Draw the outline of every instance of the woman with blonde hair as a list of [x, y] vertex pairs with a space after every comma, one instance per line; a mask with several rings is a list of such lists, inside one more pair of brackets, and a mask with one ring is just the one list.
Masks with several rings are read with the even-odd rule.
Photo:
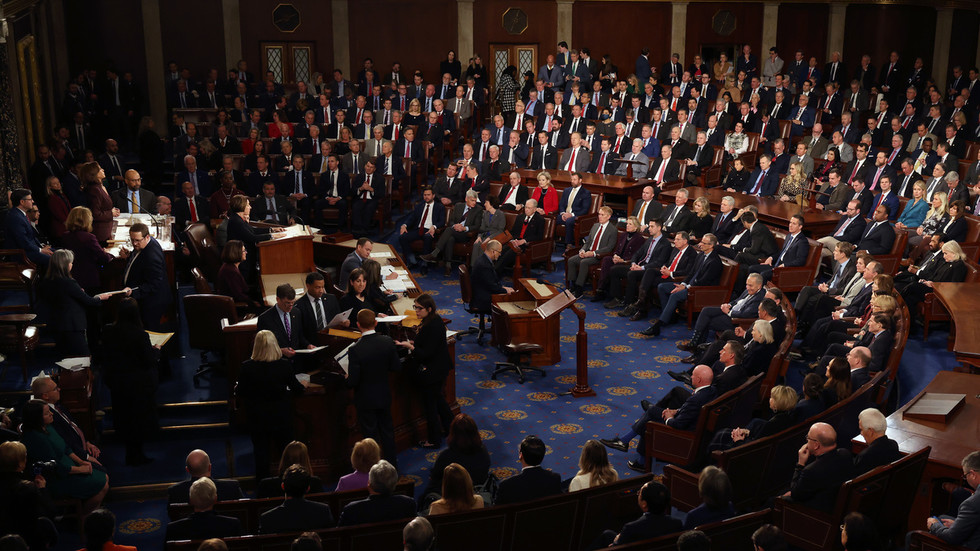
[[963, 251], [959, 243], [955, 241], [946, 241], [942, 247], [943, 263], [930, 275], [928, 280], [920, 279], [901, 289], [901, 294], [906, 303], [910, 314], [914, 319], [918, 313], [918, 305], [925, 300], [926, 294], [933, 292], [934, 282], [964, 282], [969, 269], [966, 264], [967, 256]]
[[535, 200], [538, 206], [537, 213], [541, 215], [551, 214], [557, 212], [559, 205], [559, 192], [552, 186], [550, 173], [546, 171], [540, 171], [536, 177], [538, 185], [533, 191], [531, 198]]
[[[716, 432], [712, 441], [709, 445], [708, 451], [729, 449], [746, 443], [778, 433], [794, 425], [796, 421], [795, 408], [798, 402], [798, 396], [795, 390], [788, 386], [780, 385], [772, 388], [770, 392], [769, 406], [773, 414], [769, 419], [755, 418], [748, 422], [744, 428], [723, 428]], [[768, 322], [763, 322], [768, 326]]]
[[71, 272], [72, 276], [87, 293], [92, 294], [99, 292], [102, 286], [100, 275], [100, 271], [111, 262], [113, 258], [106, 249], [100, 246], [97, 237], [92, 233], [93, 227], [93, 217], [90, 209], [81, 206], [72, 208], [69, 212], [65, 224], [67, 231], [63, 236], [62, 245], [75, 254]]
[[781, 180], [777, 194], [782, 202], [795, 202], [802, 207], [802, 192], [807, 186], [807, 180], [804, 169], [803, 164], [797, 161], [790, 164], [788, 174]]
[[925, 200], [925, 196], [927, 189], [924, 181], [918, 180], [913, 185], [913, 195], [910, 201], [905, 206], [894, 227], [900, 231], [907, 231], [911, 234], [916, 233], [917, 228], [922, 224], [925, 219], [929, 205]]
[[928, 210], [922, 223], [916, 230], [914, 235], [910, 235], [906, 252], [914, 250], [924, 242], [927, 236], [930, 237], [949, 221], [949, 217], [946, 192], [938, 191], [933, 193], [930, 203], [932, 207]]
[[422, 108], [421, 103], [417, 98], [410, 101], [408, 111], [403, 116], [403, 124], [405, 127], [412, 126], [420, 126], [424, 121], [422, 114]]
[[264, 330], [257, 332], [251, 358], [242, 363], [235, 394], [242, 400], [251, 434], [254, 450], [256, 479], [260, 481], [268, 475], [271, 457], [292, 440], [292, 397], [302, 394], [307, 383], [299, 381], [293, 373], [293, 366], [284, 359], [275, 335], [271, 331]]
[[618, 480], [618, 472], [610, 465], [606, 449], [598, 440], [592, 439], [586, 442], [582, 450], [579, 461], [579, 470], [570, 483], [569, 492], [586, 489], [608, 484]]
[[310, 475], [310, 487], [308, 493], [320, 493], [324, 491], [322, 481], [316, 476], [312, 475], [313, 471], [306, 444], [300, 441], [294, 440], [285, 446], [281, 455], [276, 476], [273, 476], [260, 480], [256, 492], [256, 498], [280, 497], [283, 495], [282, 482], [282, 477], [290, 466], [297, 464], [305, 468]]
[[381, 460], [381, 452], [380, 447], [374, 439], [370, 438], [366, 438], [355, 443], [351, 453], [350, 459], [354, 472], [341, 477], [335, 491], [347, 491], [365, 488], [368, 486], [370, 469]]
[[698, 197], [693, 204], [693, 211], [695, 216], [690, 228], [690, 235], [699, 239], [706, 234], [711, 232], [713, 221], [710, 210], [710, 203], [706, 197]]
[[431, 504], [428, 514], [433, 515], [461, 512], [484, 508], [484, 503], [482, 496], [474, 492], [472, 480], [467, 470], [462, 466], [456, 463], [451, 463], [445, 469], [443, 474], [442, 497]]

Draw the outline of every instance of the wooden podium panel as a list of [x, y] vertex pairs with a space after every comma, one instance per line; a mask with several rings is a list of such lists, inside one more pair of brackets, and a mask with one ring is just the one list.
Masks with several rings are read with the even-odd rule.
[[951, 336], [953, 341], [952, 348], [958, 361], [980, 368], [980, 324], [976, 323], [977, 313], [980, 309], [980, 283], [952, 282], [934, 282], [933, 291], [950, 314], [952, 319]]
[[262, 274], [274, 274], [308, 272], [314, 269], [313, 240], [313, 235], [300, 235], [293, 237], [279, 238], [258, 243], [259, 255], [259, 265]]
[[[523, 278], [518, 280], [519, 285], [515, 287], [515, 292], [510, 294], [493, 295], [492, 300], [493, 309], [492, 316], [492, 325], [507, 324], [512, 343], [532, 343], [542, 345], [543, 352], [531, 355], [531, 366], [554, 365], [561, 361], [560, 346], [560, 314], [543, 319], [534, 309], [558, 294], [557, 288], [550, 284], [538, 284], [535, 279]], [[496, 344], [496, 330], [492, 342]]]

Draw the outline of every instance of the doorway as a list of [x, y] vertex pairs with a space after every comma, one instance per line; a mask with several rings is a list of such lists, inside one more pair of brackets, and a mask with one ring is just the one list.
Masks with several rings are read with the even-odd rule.
[[312, 67], [316, 66], [314, 58], [314, 43], [310, 42], [261, 42], [263, 77], [266, 71], [272, 71], [276, 81], [286, 85], [293, 85], [299, 81], [310, 83], [312, 72]]
[[520, 75], [526, 71], [532, 71], [536, 76], [538, 68], [538, 44], [491, 44], [488, 63], [490, 92], [488, 102], [492, 104], [496, 89], [496, 82], [504, 70], [510, 65], [514, 65], [517, 69], [517, 80], [518, 86], [522, 86], [522, 79]]

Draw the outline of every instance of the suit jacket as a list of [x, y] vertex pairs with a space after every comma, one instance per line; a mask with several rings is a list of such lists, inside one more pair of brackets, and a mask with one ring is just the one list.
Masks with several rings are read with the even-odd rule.
[[48, 266], [50, 257], [41, 252], [41, 244], [33, 227], [25, 214], [19, 208], [15, 207], [7, 212], [4, 223], [5, 233], [5, 247], [12, 249], [23, 249], [30, 260], [39, 266]]
[[714, 158], [714, 148], [706, 144], [702, 148], [699, 156], [697, 152], [699, 147], [695, 144], [691, 148], [692, 158], [697, 164], [688, 168], [688, 174], [700, 175], [702, 170], [704, 170], [711, 166]]
[[790, 497], [795, 502], [799, 502], [819, 511], [828, 511], [832, 508], [840, 486], [852, 477], [854, 469], [851, 453], [845, 449], [840, 448], [826, 453], [818, 457], [812, 458], [804, 468], [797, 467], [793, 475], [790, 489], [791, 493]]
[[283, 504], [261, 514], [259, 528], [259, 534], [287, 532], [300, 532], [308, 530], [316, 530], [334, 527], [334, 519], [328, 504], [313, 502], [302, 499], [290, 498], [283, 501]]
[[846, 216], [841, 219], [834, 231], [831, 235], [836, 237], [839, 241], [845, 241], [856, 245], [862, 238], [867, 225], [866, 221], [861, 215], [856, 215], [847, 225], [842, 234], [838, 237], [837, 234], [848, 219]]
[[156, 203], [157, 197], [153, 192], [143, 189], [138, 189], [139, 203], [139, 207], [131, 204], [130, 200], [131, 196], [128, 188], [123, 188], [112, 193], [112, 197], [114, 206], [119, 209], [121, 213], [129, 213], [134, 210], [139, 213], [156, 213]]
[[[528, 163], [528, 157], [530, 153], [530, 150], [524, 142], [519, 142], [518, 145], [512, 148], [508, 145], [503, 147], [500, 154], [500, 159], [505, 162], [509, 162], [512, 160], [514, 164], [521, 168], [526, 167]], [[513, 155], [511, 155], [511, 151], [513, 148]]]
[[[348, 151], [341, 159], [341, 167], [342, 171], [348, 174], [354, 174], [354, 154]], [[374, 159], [367, 154], [368, 153], [361, 151], [357, 156], [357, 166], [359, 175], [363, 175], [364, 168], [368, 161]]]
[[[784, 243], [783, 249], [773, 257], [773, 266], [780, 265], [792, 267], [805, 265], [809, 251], [809, 242], [805, 235], [801, 233], [791, 241], [787, 250]], [[778, 258], [781, 254], [783, 258]]]
[[240, 519], [216, 514], [213, 510], [201, 512], [196, 512], [185, 518], [167, 524], [166, 541], [189, 540], [199, 540], [213, 538], [223, 538], [243, 535]]
[[[718, 396], [722, 395], [742, 385], [748, 379], [745, 369], [739, 363], [725, 368], [720, 361], [716, 363], [717, 368], [712, 385], [715, 389]], [[716, 366], [712, 366], [714, 370]]]
[[348, 285], [350, 273], [355, 269], [361, 266], [363, 260], [357, 255], [356, 251], [351, 251], [341, 264], [340, 273], [337, 285], [346, 291]]
[[[610, 222], [606, 224], [606, 227], [601, 236], [597, 247], [595, 251], [597, 256], [607, 253], [612, 252], [616, 245], [618, 237], [618, 233], [615, 225]], [[581, 248], [581, 251], [589, 251], [596, 238], [601, 225], [597, 222], [590, 230], [589, 234]]]
[[719, 244], [728, 243], [733, 236], [738, 232], [742, 230], [742, 224], [734, 220], [736, 213], [733, 209], [723, 220], [723, 213], [719, 212], [715, 217], [711, 231], [718, 239]]
[[692, 267], [689, 275], [685, 278], [684, 283], [689, 286], [713, 286], [719, 284], [723, 267], [720, 255], [715, 250], [708, 255], [699, 254]]
[[[316, 315], [313, 309], [313, 305], [306, 294], [296, 300], [294, 310], [298, 311], [302, 331], [307, 342], [312, 343], [317, 343], [317, 328]], [[339, 305], [338, 299], [331, 293], [327, 292], [321, 298], [321, 304], [323, 309], [324, 319], [324, 324], [329, 324], [333, 317], [341, 311]]]
[[316, 188], [315, 195], [321, 198], [332, 197], [349, 198], [351, 194], [351, 187], [349, 175], [338, 167], [336, 178], [336, 192], [334, 191], [331, 179], [332, 174], [328, 171], [321, 174], [319, 181]]
[[[402, 495], [371, 495], [367, 498], [349, 503], [343, 508], [337, 526], [350, 526], [362, 524], [412, 518], [416, 515], [416, 504], [413, 498]], [[387, 375], [384, 380], [387, 387]]]
[[[747, 255], [743, 258], [762, 260], [776, 254], [779, 249], [776, 243], [775, 238], [769, 228], [757, 221], [751, 228], [750, 232], [751, 244], [738, 256]], [[740, 264], [743, 261], [739, 259]]]
[[935, 523], [929, 531], [946, 542], [955, 545], [962, 545], [972, 549], [980, 548], [980, 493], [976, 492], [960, 504], [953, 526], [947, 528], [941, 523]]
[[885, 435], [875, 440], [854, 458], [854, 475], [858, 476], [867, 472], [879, 466], [886, 465], [900, 459], [902, 455], [896, 442]]
[[[527, 202], [530, 195], [527, 186], [521, 184], [515, 193], [514, 200], [515, 205], [520, 206]], [[511, 190], [511, 186], [509, 184], [501, 187], [498, 197], [501, 207], [503, 207]]]
[[465, 192], [462, 178], [455, 177], [450, 185], [449, 180], [445, 174], [441, 174], [437, 179], [433, 188], [436, 196], [437, 200], [446, 197], [450, 199], [453, 203], [463, 201]]
[[[227, 501], [241, 499], [244, 497], [238, 480], [229, 480], [217, 479], [211, 478], [217, 489], [217, 497], [218, 501]], [[189, 503], [189, 492], [191, 484], [197, 479], [190, 479], [174, 484], [168, 488], [168, 504], [183, 503]]]
[[875, 222], [872, 222], [862, 235], [861, 239], [857, 245], [857, 250], [866, 250], [872, 255], [888, 254], [891, 250], [896, 237], [894, 228], [890, 223], [886, 222], [877, 224], [877, 226], [872, 228]]
[[354, 389], [354, 404], [359, 409], [375, 410], [380, 409], [389, 410], [391, 406], [391, 391], [388, 379], [388, 371], [401, 371], [401, 365], [394, 342], [388, 336], [375, 333], [361, 337], [349, 351], [349, 372], [347, 380], [347, 386]]
[[[198, 168], [195, 174], [197, 180], [198, 190], [201, 196], [210, 197], [215, 190], [212, 184], [211, 179], [205, 170]], [[187, 181], [191, 181], [190, 175], [187, 170], [183, 170], [177, 174], [177, 180], [178, 184]]]
[[[668, 260], [672, 255], [674, 250], [670, 240], [662, 234], [655, 244], [653, 237], [648, 237], [644, 243], [634, 254], [631, 258], [631, 262], [636, 263], [644, 267], [650, 266], [656, 269], [669, 264]], [[644, 262], [647, 257], [651, 245], [654, 249], [650, 256], [649, 262]], [[689, 255], [692, 260], [694, 255]]]
[[268, 215], [273, 215], [272, 223], [284, 225], [288, 225], [290, 219], [296, 216], [296, 210], [285, 195], [277, 194], [273, 197], [275, 209], [273, 212], [269, 210], [266, 197], [262, 194], [256, 199], [252, 201], [253, 206], [250, 218], [254, 221], [266, 221]]
[[[591, 203], [591, 194], [584, 186], [580, 186], [573, 203], [571, 206], [572, 213], [576, 216], [581, 216], [588, 213]], [[566, 212], [568, 205], [568, 199], [571, 194], [572, 187], [567, 187], [562, 193], [559, 203], [558, 214]]]
[[280, 317], [279, 311], [275, 305], [258, 316], [257, 331], [268, 330], [274, 334], [280, 347], [283, 348], [304, 349], [311, 343], [306, 339], [300, 314], [295, 308], [289, 312], [290, 330], [289, 336], [287, 335], [283, 321]]
[[[504, 293], [504, 289], [490, 259], [484, 254], [480, 254], [474, 264], [471, 279], [472, 294], [469, 308], [479, 312], [490, 312], [491, 304], [491, 295]], [[531, 220], [540, 219], [540, 216], [536, 216]], [[539, 220], [539, 225], [543, 225], [543, 221]], [[524, 220], [521, 216], [517, 220]]]
[[549, 496], [561, 494], [561, 476], [557, 473], [545, 469], [539, 466], [524, 468], [520, 474], [511, 477], [500, 482], [495, 502], [495, 506], [522, 502]]
[[717, 391], [714, 386], [708, 386], [696, 391], [688, 397], [672, 418], [667, 420], [665, 424], [673, 428], [680, 430], [692, 430], [695, 426], [699, 417], [703, 407], [717, 397]]
[[[581, 146], [576, 154], [575, 165], [568, 170], [585, 173], [588, 170], [591, 163], [588, 149]], [[570, 162], [573, 149], [570, 147], [564, 150], [558, 165], [561, 169], [565, 169], [566, 165]]]
[[[638, 221], [643, 225], [647, 225], [652, 220], [657, 219], [661, 219], [664, 209], [662, 204], [658, 201], [651, 199], [648, 204], [646, 209], [643, 213], [643, 218]], [[639, 218], [643, 202], [642, 200], [635, 202], [634, 211], [630, 214]]]
[[[422, 217], [426, 204], [423, 200], [415, 206], [412, 213], [409, 218], [405, 223], [409, 232], [418, 231], [422, 222]], [[432, 214], [431, 212], [432, 225], [437, 228], [442, 228], [445, 224], [446, 219], [445, 208], [441, 202], [434, 200], [431, 206]]]
[[[779, 185], [779, 174], [775, 167], [771, 166], [765, 174], [758, 192], [759, 196], [772, 196], [777, 193]], [[761, 168], [756, 168], [750, 175], [744, 187], [741, 191], [746, 194], [751, 194], [756, 185], [757, 181], [762, 174]]]
[[668, 515], [659, 515], [647, 512], [637, 519], [624, 525], [619, 534], [617, 542], [621, 545], [653, 538], [682, 531], [683, 525], [681, 521]]
[[558, 168], [558, 149], [552, 145], [547, 145], [543, 152], [540, 144], [534, 147], [527, 167], [533, 169], [538, 169], [542, 168], [542, 157], [544, 161], [544, 168], [553, 170]]
[[[189, 200], [184, 196], [180, 196], [173, 202], [173, 210], [178, 229], [183, 229], [191, 222], [191, 218]], [[195, 196], [194, 199], [196, 213], [197, 211], [198, 221], [206, 225], [210, 225], [210, 208], [207, 199], [202, 196]]]
[[653, 179], [656, 181], [656, 177], [660, 171], [662, 165], [666, 162], [667, 164], [664, 170], [662, 179], [656, 183], [670, 182], [677, 180], [679, 176], [680, 165], [673, 154], [666, 160], [662, 157], [657, 158], [646, 174], [646, 178]]
[[[694, 223], [695, 215], [685, 206], [677, 206], [676, 204], [664, 209], [661, 216], [661, 221], [664, 225], [663, 229], [665, 233], [673, 233], [679, 231], [688, 231]], [[667, 223], [676, 210], [678, 212], [671, 223]]]
[[[128, 274], [122, 284], [133, 288], [131, 296], [139, 302], [144, 325], [157, 326], [160, 318], [171, 299], [171, 294], [166, 278], [166, 265], [161, 245], [155, 238], [151, 238], [138, 255], [131, 255], [128, 260]], [[151, 323], [146, 322], [153, 319]]]

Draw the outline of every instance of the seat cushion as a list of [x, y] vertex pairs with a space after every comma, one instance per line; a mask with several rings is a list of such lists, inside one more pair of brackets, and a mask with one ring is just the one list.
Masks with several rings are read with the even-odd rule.
[[519, 354], [533, 354], [543, 352], [543, 347], [537, 344], [529, 343], [512, 343], [506, 345], [505, 348], [508, 353]]

